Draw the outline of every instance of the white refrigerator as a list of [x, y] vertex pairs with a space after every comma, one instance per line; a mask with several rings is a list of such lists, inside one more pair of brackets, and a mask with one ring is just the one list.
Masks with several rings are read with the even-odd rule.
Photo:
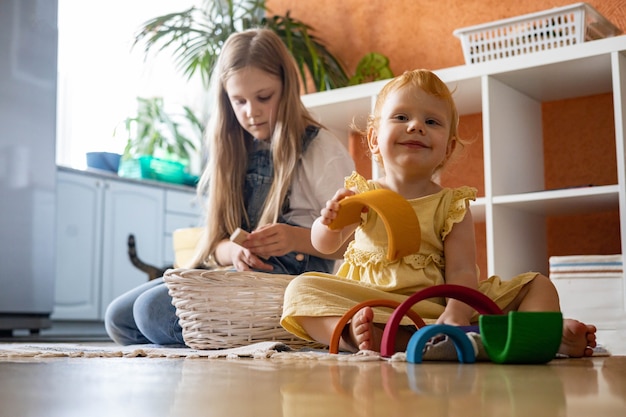
[[0, 0], [0, 334], [7, 336], [17, 329], [25, 329], [35, 332], [50, 325], [49, 317], [53, 307], [55, 272], [55, 227], [56, 173], [55, 162], [57, 63], [57, 0]]

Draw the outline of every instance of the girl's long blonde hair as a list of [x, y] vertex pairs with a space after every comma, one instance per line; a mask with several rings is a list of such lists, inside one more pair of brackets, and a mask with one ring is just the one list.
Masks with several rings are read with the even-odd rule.
[[199, 244], [197, 254], [190, 267], [210, 266], [212, 256], [219, 242], [229, 237], [242, 222], [248, 220], [243, 197], [249, 150], [254, 138], [240, 126], [232, 109], [225, 87], [227, 81], [235, 72], [248, 67], [254, 67], [278, 77], [282, 80], [283, 87], [274, 129], [270, 138], [274, 172], [272, 185], [268, 195], [257, 227], [276, 222], [279, 216], [302, 151], [302, 137], [308, 125], [321, 126], [312, 117], [300, 99], [300, 78], [291, 54], [278, 36], [270, 29], [251, 29], [231, 35], [225, 42], [213, 72], [211, 92], [213, 96], [212, 111], [205, 135], [208, 161], [199, 183], [198, 190], [199, 197], [206, 202], [206, 228]]

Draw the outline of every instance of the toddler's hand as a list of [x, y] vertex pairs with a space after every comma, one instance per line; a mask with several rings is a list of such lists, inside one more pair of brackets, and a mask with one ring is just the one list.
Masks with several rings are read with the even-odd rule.
[[342, 188], [337, 191], [331, 200], [328, 200], [325, 207], [321, 209], [320, 215], [321, 213], [320, 221], [323, 225], [328, 226], [337, 216], [338, 212], [340, 208], [339, 201], [347, 197], [355, 194], [355, 192], [348, 189]]

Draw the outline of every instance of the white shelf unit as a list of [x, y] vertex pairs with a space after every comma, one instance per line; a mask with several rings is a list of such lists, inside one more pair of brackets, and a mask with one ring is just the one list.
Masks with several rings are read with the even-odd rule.
[[[549, 270], [546, 236], [546, 219], [551, 216], [619, 210], [620, 227], [621, 253], [626, 254], [626, 173], [624, 164], [626, 104], [626, 35], [501, 60], [434, 70], [453, 91], [460, 115], [482, 114], [485, 194], [472, 205], [476, 221], [486, 224], [487, 275], [498, 274], [505, 279], [528, 270], [536, 270], [547, 274]], [[554, 190], [545, 190], [543, 154], [542, 103], [607, 93], [613, 94], [617, 184]], [[302, 96], [305, 104], [340, 138], [348, 138], [350, 122], [364, 123], [378, 92], [387, 81], [371, 83]], [[626, 310], [625, 277], [620, 284]]]

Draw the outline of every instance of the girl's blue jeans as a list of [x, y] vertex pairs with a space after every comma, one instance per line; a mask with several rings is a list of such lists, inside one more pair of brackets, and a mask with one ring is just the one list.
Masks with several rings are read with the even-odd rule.
[[179, 324], [172, 301], [162, 277], [140, 285], [115, 299], [107, 308], [105, 315], [105, 328], [110, 338], [118, 344], [124, 345], [152, 343], [162, 345], [184, 345], [182, 330]]

